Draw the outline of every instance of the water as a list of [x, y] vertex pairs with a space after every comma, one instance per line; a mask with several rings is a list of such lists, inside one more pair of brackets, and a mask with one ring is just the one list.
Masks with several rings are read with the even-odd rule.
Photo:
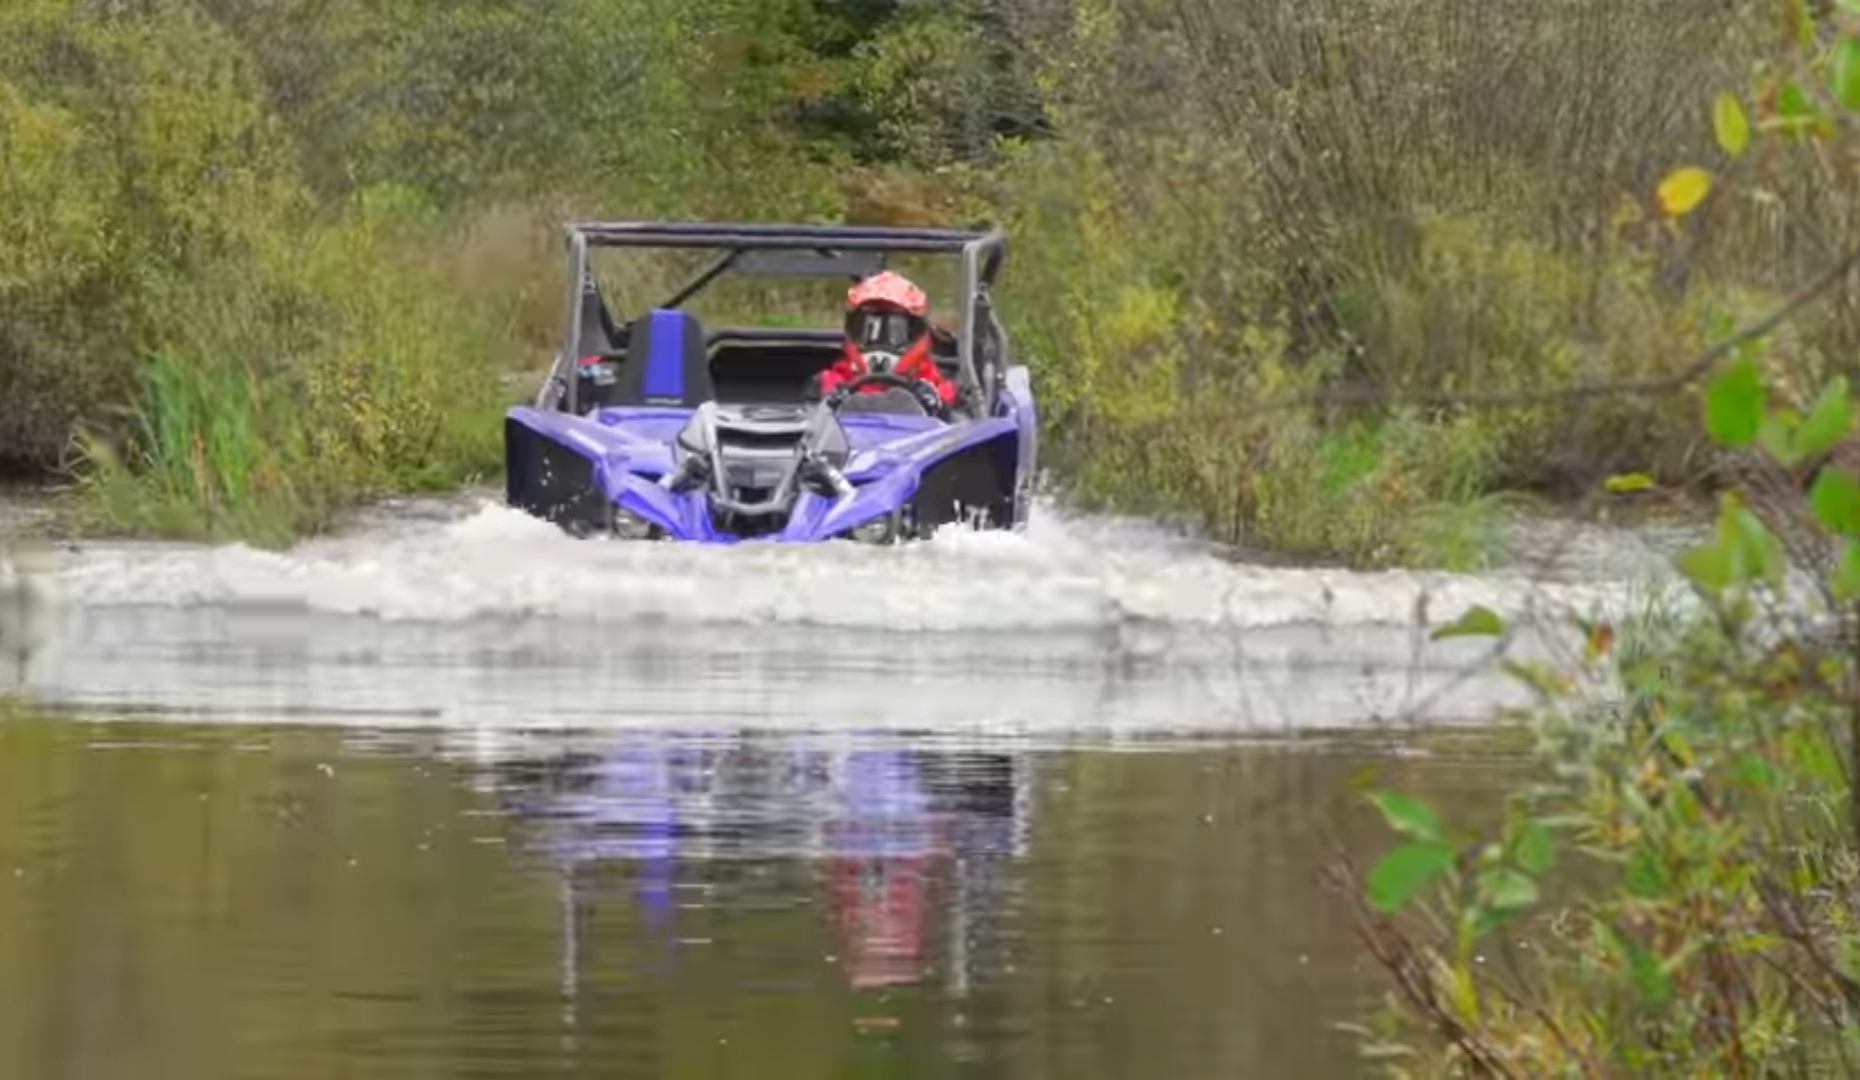
[[1354, 947], [1344, 905], [1319, 889], [1320, 871], [1339, 850], [1367, 854], [1387, 839], [1349, 787], [1366, 765], [1470, 814], [1511, 785], [1519, 763], [1394, 726], [1482, 719], [1518, 691], [1479, 668], [1487, 641], [1429, 641], [1425, 630], [1480, 602], [1526, 623], [1515, 649], [1543, 654], [1559, 643], [1543, 619], [1565, 609], [1632, 610], [1652, 552], [1588, 531], [1540, 576], [1369, 575], [1252, 566], [1145, 525], [1043, 515], [1029, 536], [963, 536], [908, 549], [707, 549], [580, 542], [472, 498], [389, 506], [344, 535], [281, 554], [152, 543], [42, 549], [32, 577], [0, 579], [1, 678], [59, 716], [0, 725], [0, 1075], [9, 1077], [908, 1076], [1352, 1075], [1354, 1046], [1334, 1025], [1360, 1019], [1383, 984]]
[[1319, 890], [1319, 872], [1338, 844], [1360, 850], [1382, 839], [1375, 824], [1344, 801], [1350, 773], [1370, 761], [1458, 806], [1498, 787], [1503, 765], [1387, 760], [1371, 747], [1176, 747], [1139, 753], [978, 743], [923, 750], [900, 736], [627, 733], [544, 741], [485, 762], [473, 742], [442, 733], [367, 738], [325, 726], [292, 729], [65, 723], [11, 724], [0, 743], [0, 987], [0, 1065], [8, 1076], [57, 1078], [682, 1076], [784, 1078], [835, 1076], [1349, 1076], [1355, 1051], [1333, 1022], [1358, 1016], [1379, 984], [1354, 951], [1343, 906]]

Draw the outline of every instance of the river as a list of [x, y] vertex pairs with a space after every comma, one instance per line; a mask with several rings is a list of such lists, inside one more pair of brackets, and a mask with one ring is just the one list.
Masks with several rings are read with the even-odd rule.
[[[1143, 523], [1041, 512], [1025, 536], [964, 535], [902, 549], [672, 546], [573, 541], [474, 495], [381, 506], [343, 533], [283, 552], [140, 542], [11, 548], [30, 576], [0, 579], [0, 688], [29, 694], [35, 714], [0, 728], [0, 1075], [11, 1077], [908, 1077], [1345, 1076], [1357, 1072], [1356, 1044], [1336, 1025], [1361, 1020], [1385, 986], [1356, 950], [1344, 907], [1319, 884], [1336, 852], [1371, 853], [1388, 838], [1350, 789], [1367, 766], [1465, 813], [1493, 803], [1521, 766], [1475, 739], [1442, 738], [1521, 696], [1480, 664], [1487, 640], [1429, 641], [1425, 630], [1480, 602], [1529, 625], [1564, 609], [1633, 611], [1643, 578], [1674, 538], [1594, 529], [1556, 529], [1491, 575], [1377, 574], [1261, 566]], [[1542, 656], [1558, 637], [1525, 633], [1513, 648]]]

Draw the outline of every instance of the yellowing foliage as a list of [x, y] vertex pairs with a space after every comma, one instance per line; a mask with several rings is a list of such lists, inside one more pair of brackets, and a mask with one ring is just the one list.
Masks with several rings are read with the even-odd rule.
[[1675, 217], [1686, 215], [1702, 202], [1713, 186], [1710, 172], [1698, 167], [1683, 167], [1667, 175], [1658, 186], [1658, 196], [1663, 209], [1668, 214]]

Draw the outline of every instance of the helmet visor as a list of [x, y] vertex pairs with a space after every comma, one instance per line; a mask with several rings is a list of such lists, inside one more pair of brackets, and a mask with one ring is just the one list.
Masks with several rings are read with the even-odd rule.
[[872, 306], [856, 309], [848, 314], [846, 326], [847, 339], [863, 352], [877, 351], [901, 354], [923, 333], [924, 321], [896, 308]]

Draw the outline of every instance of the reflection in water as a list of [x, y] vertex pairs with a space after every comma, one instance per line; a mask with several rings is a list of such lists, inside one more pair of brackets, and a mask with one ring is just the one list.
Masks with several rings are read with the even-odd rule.
[[1135, 753], [878, 735], [657, 731], [539, 738], [517, 753], [468, 747], [469, 733], [34, 721], [0, 724], [0, 1078], [162, 1080], [595, 1076], [606, 1078], [1016, 1077], [1110, 1080], [1137, 1075], [1330, 1077], [1355, 1072], [1354, 1047], [1333, 1025], [1359, 1016], [1381, 980], [1362, 967], [1343, 912], [1317, 890], [1317, 873], [1334, 849], [1385, 844], [1387, 830], [1348, 793], [1349, 779], [1371, 761], [1460, 817], [1501, 791], [1510, 777], [1473, 758], [1413, 759], [1352, 747], [1200, 744]]
[[991, 943], [973, 938], [997, 917], [1002, 861], [1027, 854], [1030, 762], [1005, 753], [931, 753], [898, 743], [860, 747], [795, 737], [773, 746], [748, 742], [702, 747], [669, 733], [648, 731], [615, 736], [601, 751], [515, 761], [495, 767], [503, 806], [541, 825], [538, 846], [563, 868], [565, 933], [564, 992], [572, 1002], [580, 984], [578, 937], [588, 867], [611, 860], [631, 867], [631, 894], [646, 926], [663, 941], [668, 958], [677, 952], [676, 875], [680, 863], [698, 867], [708, 860], [807, 860], [818, 867], [817, 886], [837, 942], [839, 965], [851, 987], [861, 991], [919, 983], [931, 975], [929, 936], [937, 919], [947, 922], [952, 954], [941, 973], [951, 993], [963, 995], [973, 979], [972, 965], [992, 958]]

